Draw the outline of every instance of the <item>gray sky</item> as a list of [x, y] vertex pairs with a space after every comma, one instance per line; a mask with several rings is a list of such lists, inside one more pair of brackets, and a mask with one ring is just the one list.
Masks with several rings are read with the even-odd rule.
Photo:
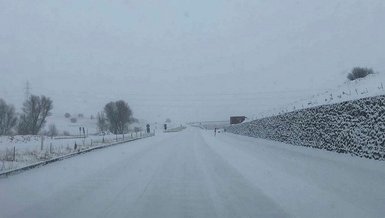
[[53, 98], [56, 114], [65, 112], [89, 114], [99, 112], [108, 101], [123, 99], [128, 102], [137, 117], [152, 120], [163, 120], [167, 117], [180, 121], [199, 120], [223, 120], [232, 115], [242, 114], [251, 115], [298, 99], [323, 89], [343, 83], [347, 73], [353, 66], [368, 66], [385, 73], [384, 53], [385, 49], [385, 31], [383, 27], [385, 19], [385, 5], [383, 0], [279, 0], [240, 0], [236, 1], [222, 0], [122, 0], [118, 1], [74, 0], [61, 1], [47, 0], [0, 0], [0, 97], [18, 106], [23, 102], [25, 81], [30, 81], [33, 94], [44, 94]]

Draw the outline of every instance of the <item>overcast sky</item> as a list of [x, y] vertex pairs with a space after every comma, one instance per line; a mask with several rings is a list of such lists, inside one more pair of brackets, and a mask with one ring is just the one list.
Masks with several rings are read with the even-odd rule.
[[19, 107], [24, 99], [24, 88], [26, 81], [30, 81], [32, 94], [44, 94], [53, 98], [56, 113], [61, 114], [65, 112], [91, 114], [100, 111], [106, 102], [122, 99], [128, 102], [137, 117], [154, 121], [161, 121], [168, 117], [179, 121], [202, 120], [225, 120], [231, 115], [251, 115], [289, 102], [323, 89], [345, 83], [347, 72], [355, 66], [368, 66], [385, 73], [385, 31], [383, 27], [385, 19], [385, 4], [383, 0], [239, 0], [235, 1], [225, 0], [103, 0], [68, 0], [64, 1], [46, 0], [0, 0], [0, 97]]

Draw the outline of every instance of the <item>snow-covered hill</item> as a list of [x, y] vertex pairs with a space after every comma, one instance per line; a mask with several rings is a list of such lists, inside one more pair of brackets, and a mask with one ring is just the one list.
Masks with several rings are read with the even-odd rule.
[[253, 114], [251, 117], [255, 119], [265, 117], [281, 114], [301, 109], [324, 105], [337, 103], [346, 101], [359, 99], [367, 97], [371, 97], [385, 94], [385, 72], [383, 73], [378, 72], [363, 78], [351, 81], [346, 79], [345, 82], [337, 86], [328, 86], [331, 88], [326, 88], [323, 90], [314, 90], [310, 92], [311, 94], [305, 97], [301, 98], [292, 98], [290, 103], [281, 105], [268, 110], [258, 114]]

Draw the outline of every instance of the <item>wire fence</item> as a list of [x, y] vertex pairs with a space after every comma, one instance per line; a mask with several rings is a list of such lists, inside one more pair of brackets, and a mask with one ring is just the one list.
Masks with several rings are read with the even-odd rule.
[[80, 152], [92, 148], [120, 142], [127, 142], [138, 139], [150, 137], [155, 135], [155, 133], [137, 132], [111, 136], [87, 137], [78, 138], [78, 137], [72, 139], [78, 139], [69, 144], [68, 138], [62, 139], [55, 139], [54, 141], [44, 142], [44, 138], [40, 141], [40, 145], [36, 147], [36, 141], [34, 146], [28, 146], [18, 147], [17, 145], [9, 146], [2, 146], [6, 148], [0, 150], [0, 172], [16, 169], [27, 165], [56, 158], [61, 156]]

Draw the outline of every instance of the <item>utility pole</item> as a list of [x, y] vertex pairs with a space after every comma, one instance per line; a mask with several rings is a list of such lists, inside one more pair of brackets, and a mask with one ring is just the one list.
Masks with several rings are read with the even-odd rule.
[[31, 94], [31, 89], [29, 81], [27, 81], [25, 85], [24, 92], [25, 90], [24, 95], [25, 93], [25, 98], [26, 100], [29, 99], [29, 98]]

